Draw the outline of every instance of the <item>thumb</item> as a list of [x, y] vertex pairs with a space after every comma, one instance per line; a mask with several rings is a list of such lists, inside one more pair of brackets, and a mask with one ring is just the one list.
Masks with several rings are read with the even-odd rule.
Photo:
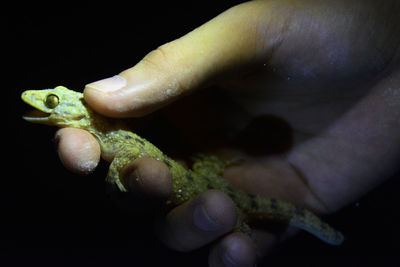
[[159, 47], [147, 55], [135, 66], [113, 77], [98, 81], [87, 85], [84, 92], [87, 103], [98, 112], [108, 116], [117, 117], [133, 117], [142, 116], [153, 111], [198, 88], [212, 83], [221, 77], [225, 78], [237, 73], [246, 68], [259, 64], [265, 63], [274, 47], [279, 42], [280, 28], [273, 28], [284, 23], [275, 23], [272, 16], [274, 12], [269, 1], [256, 1], [242, 4], [231, 8], [205, 24], [182, 37]]

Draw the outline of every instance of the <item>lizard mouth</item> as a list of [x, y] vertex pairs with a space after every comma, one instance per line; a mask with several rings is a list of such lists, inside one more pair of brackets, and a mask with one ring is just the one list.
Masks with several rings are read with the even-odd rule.
[[26, 120], [26, 121], [33, 122], [37, 122], [44, 121], [48, 120], [48, 118], [50, 114], [39, 110], [34, 110], [30, 111], [22, 118]]

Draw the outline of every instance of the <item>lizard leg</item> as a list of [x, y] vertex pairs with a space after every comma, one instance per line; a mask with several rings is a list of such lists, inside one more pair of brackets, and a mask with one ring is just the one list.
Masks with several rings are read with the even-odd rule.
[[116, 155], [110, 165], [108, 173], [106, 179], [106, 181], [112, 184], [117, 186], [119, 190], [123, 192], [127, 192], [127, 190], [123, 184], [120, 179], [120, 170], [131, 161], [132, 158], [127, 156], [128, 155]]
[[238, 207], [237, 209], [237, 219], [234, 231], [244, 233], [250, 236], [252, 232], [251, 228], [246, 222], [246, 217], [242, 210], [241, 211]]
[[223, 172], [226, 167], [236, 164], [242, 160], [238, 158], [228, 159], [227, 160], [218, 158], [217, 156], [211, 155], [199, 154], [193, 157], [194, 162], [192, 168], [194, 172], [207, 176], [208, 176], [222, 175]]

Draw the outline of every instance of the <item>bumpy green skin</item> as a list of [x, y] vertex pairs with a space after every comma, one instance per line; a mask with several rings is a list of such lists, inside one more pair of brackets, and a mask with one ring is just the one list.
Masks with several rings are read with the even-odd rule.
[[159, 149], [149, 142], [128, 130], [121, 120], [109, 119], [97, 114], [86, 105], [83, 98], [83, 94], [59, 86], [53, 89], [25, 91], [21, 96], [24, 101], [37, 109], [47, 114], [47, 117], [23, 117], [27, 121], [63, 127], [74, 127], [87, 130], [97, 138], [101, 146], [102, 156], [106, 158], [113, 158], [107, 177], [107, 181], [113, 183], [122, 191], [128, 191], [118, 178], [121, 168], [136, 158], [147, 157], [153, 158], [165, 163], [171, 171], [173, 183], [173, 192], [168, 201], [171, 206], [176, 206], [195, 197], [208, 189], [218, 189], [230, 196], [237, 207], [238, 220], [235, 230], [250, 233], [248, 223], [264, 221], [276, 221], [292, 225], [307, 231], [322, 240], [333, 245], [340, 245], [344, 240], [343, 235], [322, 221], [310, 211], [276, 199], [270, 199], [252, 195], [234, 188], [224, 179], [220, 176], [226, 166], [233, 163], [229, 161], [223, 161], [214, 156], [199, 155], [193, 165], [193, 169], [189, 170], [162, 153]]

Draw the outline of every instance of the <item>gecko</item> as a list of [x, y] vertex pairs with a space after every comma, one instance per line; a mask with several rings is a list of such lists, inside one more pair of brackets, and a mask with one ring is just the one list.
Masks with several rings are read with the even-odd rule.
[[237, 220], [234, 231], [239, 231], [251, 235], [250, 224], [271, 221], [293, 226], [306, 231], [327, 243], [333, 245], [340, 245], [344, 240], [343, 234], [333, 228], [308, 209], [301, 207], [273, 198], [267, 198], [257, 195], [253, 195], [233, 187], [222, 175], [225, 168], [232, 164], [232, 160], [223, 160], [213, 155], [198, 155], [191, 169], [186, 168], [166, 155], [153, 144], [129, 130], [124, 120], [108, 118], [97, 113], [86, 104], [82, 93], [74, 91], [62, 86], [58, 86], [53, 89], [35, 90], [24, 91], [21, 96], [23, 101], [36, 109], [36, 113], [22, 117], [28, 122], [44, 124], [60, 127], [74, 127], [89, 131], [98, 141], [101, 148], [101, 157], [106, 158], [114, 158], [110, 164], [106, 180], [123, 192], [127, 192], [127, 189], [120, 179], [120, 170], [134, 159], [148, 157], [161, 161], [167, 165], [171, 173], [173, 190], [167, 202], [169, 206], [174, 207], [194, 198], [201, 193], [209, 189], [217, 189], [227, 194], [235, 204], [237, 212]]

